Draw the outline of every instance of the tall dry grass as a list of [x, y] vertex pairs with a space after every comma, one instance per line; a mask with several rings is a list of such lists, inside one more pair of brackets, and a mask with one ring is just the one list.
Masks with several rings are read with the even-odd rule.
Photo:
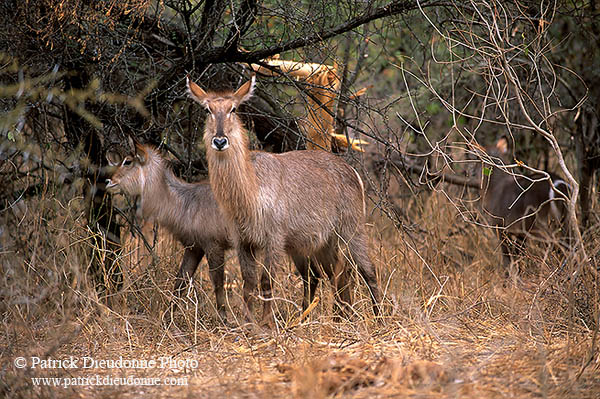
[[[138, 397], [144, 395], [164, 397], [456, 397], [599, 397], [600, 359], [595, 344], [597, 293], [586, 289], [594, 284], [591, 277], [573, 282], [563, 264], [569, 253], [550, 245], [530, 245], [518, 261], [522, 272], [507, 279], [501, 265], [500, 251], [495, 233], [466, 220], [441, 191], [410, 198], [406, 206], [410, 220], [400, 230], [374, 207], [370, 219], [371, 253], [384, 294], [385, 315], [380, 319], [373, 318], [367, 293], [359, 280], [355, 290], [355, 314], [339, 322], [334, 318], [332, 289], [326, 281], [318, 287], [319, 301], [305, 320], [299, 320], [303, 284], [289, 264], [276, 271], [274, 299], [277, 321], [275, 330], [259, 332], [243, 327], [240, 273], [234, 253], [228, 253], [226, 268], [228, 326], [218, 319], [206, 261], [202, 262], [188, 295], [176, 302], [175, 325], [166, 329], [161, 320], [172, 299], [171, 290], [184, 248], [151, 223], [141, 228], [153, 251], [148, 251], [125, 223], [123, 229], [124, 245], [119, 257], [125, 271], [123, 289], [107, 297], [98, 294], [88, 273], [91, 247], [102, 255], [102, 237], [90, 235], [85, 226], [85, 200], [80, 187], [55, 186], [50, 177], [38, 195], [26, 199], [0, 214], [3, 229], [0, 286], [0, 313], [2, 317], [0, 391], [4, 397]], [[199, 367], [139, 370], [123, 369], [17, 369], [12, 362], [19, 356], [57, 359], [88, 356], [97, 359], [148, 359], [163, 356], [198, 361]], [[184, 376], [188, 385], [176, 387], [109, 386], [35, 387], [32, 377], [73, 377], [91, 375]], [[597, 261], [600, 245], [597, 222], [584, 233], [591, 262]]]

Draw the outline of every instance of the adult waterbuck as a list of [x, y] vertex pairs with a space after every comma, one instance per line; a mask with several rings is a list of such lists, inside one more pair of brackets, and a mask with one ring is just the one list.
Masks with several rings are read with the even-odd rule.
[[510, 237], [514, 238], [519, 246], [528, 235], [540, 239], [547, 239], [553, 237], [557, 230], [561, 230], [566, 222], [566, 207], [565, 202], [569, 194], [569, 188], [566, 182], [552, 173], [545, 174], [537, 173], [529, 175], [522, 175], [499, 166], [509, 164], [509, 141], [505, 136], [497, 140], [496, 146], [480, 150], [486, 151], [482, 156], [484, 163], [482, 170], [481, 198], [483, 210], [492, 226], [496, 227], [499, 233], [504, 265], [508, 268], [511, 262], [511, 254]]
[[333, 283], [338, 304], [351, 305], [351, 264], [355, 264], [359, 274], [368, 287], [376, 315], [380, 296], [374, 268], [368, 255], [367, 238], [365, 232], [365, 201], [362, 181], [356, 171], [341, 159], [325, 151], [294, 151], [281, 154], [273, 154], [249, 150], [247, 132], [236, 112], [237, 107], [253, 95], [254, 77], [234, 92], [207, 92], [188, 79], [189, 95], [208, 110], [205, 126], [204, 141], [206, 147], [210, 182], [217, 201], [222, 211], [236, 228], [239, 237], [238, 254], [244, 283], [243, 294], [248, 318], [251, 318], [251, 296], [257, 285], [256, 266], [258, 252], [264, 254], [264, 269], [260, 283], [264, 303], [262, 324], [272, 324], [272, 273], [287, 253], [293, 259], [303, 280], [304, 288], [303, 308], [312, 302], [318, 279], [325, 273]]
[[183, 259], [175, 281], [174, 293], [180, 297], [187, 287], [187, 282], [191, 279], [203, 257], [207, 257], [210, 277], [215, 291], [217, 310], [222, 320], [226, 321], [224, 286], [224, 253], [233, 246], [230, 232], [217, 204], [208, 181], [196, 183], [187, 183], [176, 177], [156, 149], [150, 146], [131, 142], [134, 152], [123, 158], [107, 183], [107, 189], [112, 193], [120, 191], [131, 196], [140, 196], [141, 204], [139, 209], [143, 218], [155, 220], [185, 246]]

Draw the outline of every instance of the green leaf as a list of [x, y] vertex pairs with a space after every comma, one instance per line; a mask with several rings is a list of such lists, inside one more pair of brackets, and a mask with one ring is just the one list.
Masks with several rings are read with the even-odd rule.
[[427, 112], [431, 115], [435, 115], [439, 113], [441, 110], [441, 109], [440, 105], [435, 102], [430, 102], [426, 107]]
[[483, 174], [488, 177], [491, 175], [492, 171], [492, 169], [488, 167], [483, 167]]

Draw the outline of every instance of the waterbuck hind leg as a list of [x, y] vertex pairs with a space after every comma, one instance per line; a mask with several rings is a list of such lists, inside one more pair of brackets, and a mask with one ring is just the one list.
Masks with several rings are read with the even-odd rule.
[[511, 245], [509, 237], [505, 234], [501, 233], [499, 236], [503, 267], [505, 272], [505, 277], [508, 277], [512, 261], [512, 254]]
[[335, 302], [334, 307], [336, 315], [336, 319], [339, 319], [344, 316], [349, 317], [353, 314], [352, 307], [353, 300], [352, 295], [353, 281], [351, 268], [347, 267], [344, 261], [340, 258], [334, 265], [332, 265], [334, 273], [334, 285], [336, 302]]
[[272, 283], [274, 279], [273, 273], [280, 268], [277, 267], [280, 261], [284, 258], [285, 254], [283, 250], [283, 246], [275, 245], [268, 245], [265, 250], [264, 264], [261, 277], [260, 285], [261, 293], [263, 300], [263, 312], [261, 324], [268, 327], [274, 327], [274, 315], [272, 305]]
[[209, 272], [215, 294], [217, 313], [223, 323], [226, 324], [227, 320], [225, 304], [224, 279], [224, 255], [225, 249], [221, 247], [215, 247], [208, 251], [207, 256]]
[[311, 267], [316, 268], [320, 265], [323, 271], [327, 274], [334, 291], [334, 303], [335, 319], [339, 320], [341, 316], [350, 316], [352, 312], [351, 306], [353, 301], [352, 298], [352, 278], [351, 280], [352, 271], [351, 267], [344, 262], [337, 244], [336, 240], [331, 241], [317, 254], [318, 264], [315, 264]]
[[[189, 287], [188, 283], [195, 273], [198, 266], [204, 255], [204, 251], [200, 248], [196, 247], [186, 248], [184, 252], [183, 258], [178, 272], [176, 278], [173, 293], [176, 297], [182, 297]], [[170, 325], [172, 321], [172, 317], [176, 306], [176, 301], [175, 298], [171, 301], [169, 308], [163, 317], [163, 323], [166, 325]]]
[[516, 279], [520, 273], [519, 256], [522, 255], [525, 250], [525, 236], [506, 233], [502, 231], [499, 235], [503, 261], [504, 272], [504, 276], [507, 280], [511, 278]]
[[365, 234], [361, 232], [356, 234], [347, 241], [346, 240], [349, 254], [349, 260], [356, 265], [359, 274], [367, 285], [373, 304], [373, 312], [377, 317], [380, 313], [381, 296], [376, 277], [375, 269], [368, 254], [367, 240]]

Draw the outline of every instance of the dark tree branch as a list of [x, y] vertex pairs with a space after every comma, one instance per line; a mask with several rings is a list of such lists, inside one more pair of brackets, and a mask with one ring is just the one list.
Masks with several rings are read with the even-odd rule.
[[312, 35], [294, 39], [286, 43], [270, 47], [266, 49], [245, 53], [240, 52], [235, 48], [229, 48], [224, 46], [213, 49], [197, 56], [197, 62], [206, 64], [210, 63], [241, 62], [249, 63], [261, 60], [283, 52], [303, 47], [323, 41], [354, 29], [366, 23], [382, 18], [401, 14], [421, 8], [430, 7], [442, 4], [435, 1], [422, 1], [419, 7], [418, 1], [393, 1], [387, 5], [377, 8], [339, 25], [337, 27], [325, 29]]
[[196, 52], [202, 53], [202, 49], [207, 48], [211, 48], [214, 37], [217, 31], [216, 27], [219, 22], [223, 13], [225, 8], [223, 0], [206, 0], [200, 23], [196, 32], [201, 38], [197, 43], [195, 47], [191, 52], [192, 56]]
[[447, 183], [464, 187], [479, 189], [481, 188], [481, 183], [480, 179], [476, 179], [471, 177], [458, 175], [451, 173], [431, 173], [426, 165], [409, 164], [402, 159], [385, 159], [379, 154], [374, 156], [376, 161], [375, 162], [379, 164], [386, 162], [405, 174], [408, 172], [417, 175], [421, 177], [419, 184], [434, 185], [440, 183]]
[[228, 37], [223, 47], [227, 49], [226, 52], [230, 49], [237, 49], [239, 40], [247, 31], [253, 23], [256, 17], [257, 1], [255, 0], [243, 0], [234, 16], [234, 24], [229, 32]]

